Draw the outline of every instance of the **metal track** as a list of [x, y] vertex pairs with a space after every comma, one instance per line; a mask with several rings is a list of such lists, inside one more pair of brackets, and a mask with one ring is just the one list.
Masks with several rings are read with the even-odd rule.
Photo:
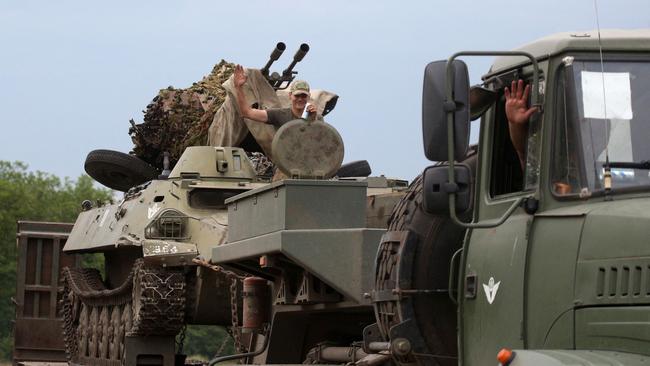
[[97, 270], [81, 268], [67, 268], [63, 269], [64, 289], [62, 301], [63, 335], [69, 362], [76, 365], [122, 366], [124, 358], [124, 336], [159, 335], [175, 335], [184, 324], [185, 306], [185, 279], [182, 271], [167, 269], [146, 267], [141, 260], [137, 260], [125, 282], [116, 289], [106, 289]]

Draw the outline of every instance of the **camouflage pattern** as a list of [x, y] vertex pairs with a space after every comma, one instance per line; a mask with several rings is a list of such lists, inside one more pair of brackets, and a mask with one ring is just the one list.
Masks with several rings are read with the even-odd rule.
[[306, 81], [302, 80], [296, 80], [291, 83], [289, 89], [292, 94], [305, 94], [309, 95], [310, 93], [310, 87], [308, 83]]
[[133, 153], [137, 156], [158, 169], [163, 169], [163, 152], [170, 152], [170, 165], [173, 166], [187, 147], [194, 146], [207, 145], [208, 130], [217, 111], [221, 106], [226, 96], [226, 92], [222, 84], [233, 72], [235, 65], [223, 60], [214, 66], [211, 72], [200, 81], [185, 89], [179, 89], [172, 87], [160, 90], [158, 94], [146, 108], [144, 112], [144, 123], [136, 124], [132, 119], [129, 131], [134, 144]]

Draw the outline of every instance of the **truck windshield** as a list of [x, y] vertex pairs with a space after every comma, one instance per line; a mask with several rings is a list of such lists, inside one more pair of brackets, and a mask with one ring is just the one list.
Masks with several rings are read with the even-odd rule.
[[612, 176], [612, 189], [636, 187], [650, 187], [650, 171], [646, 163], [650, 158], [650, 62], [629, 61], [621, 62], [606, 61], [603, 65], [596, 61], [582, 61], [566, 58], [558, 80], [554, 149], [554, 161], [551, 174], [552, 188], [556, 195], [573, 195], [588, 196], [603, 189], [604, 164], [609, 159]]

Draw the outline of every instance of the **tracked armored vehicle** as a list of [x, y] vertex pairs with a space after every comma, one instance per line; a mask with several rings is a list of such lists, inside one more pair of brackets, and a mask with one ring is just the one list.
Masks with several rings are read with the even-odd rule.
[[[63, 317], [66, 348], [71, 362], [75, 364], [136, 365], [137, 360], [150, 354], [161, 358], [166, 366], [175, 353], [174, 336], [187, 324], [211, 324], [229, 326], [237, 324], [241, 316], [241, 299], [236, 298], [240, 269], [234, 272], [223, 270], [197, 258], [210, 256], [213, 249], [242, 235], [237, 231], [230, 234], [225, 201], [232, 197], [257, 188], [281, 194], [277, 186], [292, 185], [257, 180], [253, 167], [241, 148], [192, 147], [188, 148], [168, 177], [148, 182], [130, 189], [120, 203], [93, 208], [88, 204], [74, 226], [64, 249], [67, 254], [102, 252], [105, 259], [105, 274], [102, 278], [99, 269], [69, 268], [64, 269]], [[342, 229], [351, 225], [385, 227], [390, 212], [406, 187], [406, 182], [378, 177], [342, 178], [341, 182], [326, 180], [339, 170], [343, 156], [342, 141], [334, 129], [322, 122], [312, 123], [297, 120], [287, 124], [283, 129], [299, 131], [299, 139], [282, 134], [274, 140], [276, 156], [289, 175], [316, 178], [319, 185], [344, 185], [358, 193], [353, 200], [355, 219], [348, 222], [351, 213], [342, 208], [322, 203], [317, 205], [329, 215], [340, 216], [334, 223], [322, 222], [328, 227]], [[371, 259], [374, 252], [373, 244], [384, 229], [367, 229], [348, 238], [349, 242], [364, 238], [364, 257]], [[264, 232], [268, 227], [260, 222], [269, 218], [241, 216], [248, 220], [245, 230]], [[241, 342], [251, 342], [250, 337], [236, 328], [234, 334], [239, 349], [247, 349]], [[325, 285], [314, 284], [330, 299], [339, 298]], [[288, 298], [295, 289], [296, 282], [286, 284]], [[294, 212], [304, 210], [299, 207], [277, 208]], [[355, 269], [360, 274], [371, 265], [369, 260], [364, 268]], [[280, 212], [268, 212], [282, 222]], [[313, 302], [311, 290], [303, 302]], [[303, 216], [301, 220], [314, 221], [315, 217]], [[292, 165], [283, 165], [282, 155]], [[316, 279], [305, 274], [310, 284]], [[322, 155], [327, 146], [332, 153]], [[254, 246], [248, 250], [265, 250]], [[322, 261], [317, 256], [311, 260]]]
[[[246, 276], [242, 270], [228, 271], [207, 262], [213, 248], [237, 237], [237, 233], [228, 234], [229, 226], [225, 202], [231, 197], [253, 189], [268, 186], [269, 179], [257, 175], [260, 166], [254, 166], [243, 149], [236, 147], [188, 147], [170, 172], [165, 171], [156, 179], [150, 179], [158, 173], [147, 164], [133, 156], [107, 150], [97, 150], [90, 153], [85, 168], [99, 181], [110, 187], [126, 191], [122, 202], [96, 207], [90, 202], [83, 202], [84, 211], [77, 220], [64, 249], [64, 253], [102, 253], [105, 260], [105, 274], [93, 268], [68, 268], [64, 270], [63, 318], [66, 349], [71, 363], [85, 365], [136, 365], [152, 362], [163, 365], [182, 364], [182, 359], [174, 360], [182, 345], [174, 346], [174, 338], [186, 324], [209, 324], [231, 326], [238, 350], [247, 349], [247, 342], [255, 340], [238, 327], [241, 316], [240, 281]], [[272, 151], [275, 163], [287, 177], [316, 179], [325, 184], [335, 175], [362, 194], [358, 200], [359, 226], [385, 228], [389, 214], [407, 185], [405, 181], [367, 176], [371, 173], [367, 161], [355, 162], [342, 166], [343, 142], [336, 130], [325, 122], [297, 120], [287, 123], [276, 134], [272, 127], [253, 122], [250, 126], [228, 107], [237, 104], [229, 95], [215, 118], [219, 139], [266, 152]], [[277, 103], [276, 90], [282, 91], [294, 77], [293, 67], [309, 48], [303, 46], [283, 75], [269, 73], [267, 69], [247, 71], [259, 85], [246, 90], [258, 106], [267, 107], [270, 102]], [[335, 95], [319, 92], [320, 109], [331, 111], [336, 101]], [[262, 217], [249, 217], [246, 225], [252, 230], [266, 230]], [[330, 205], [327, 209], [331, 216], [340, 210]], [[340, 219], [332, 228], [350, 225]], [[279, 44], [270, 61], [277, 60]], [[254, 99], [256, 94], [267, 95], [266, 99]], [[345, 209], [341, 208], [341, 218], [345, 217]], [[372, 258], [372, 250], [365, 253]]]
[[205, 272], [193, 265], [192, 260], [208, 252], [211, 247], [225, 241], [227, 229], [226, 199], [240, 193], [267, 184], [258, 180], [253, 167], [243, 150], [238, 148], [192, 147], [187, 149], [168, 176], [129, 189], [121, 202], [94, 208], [88, 202], [76, 222], [64, 248], [64, 253], [103, 253], [105, 261], [105, 274], [103, 279], [98, 269], [66, 268], [63, 275], [65, 286], [63, 297], [64, 334], [67, 351], [72, 363], [89, 365], [104, 364], [122, 365], [130, 356], [125, 344], [128, 335], [133, 342], [141, 336], [155, 336], [167, 343], [168, 352], [174, 355], [174, 337], [186, 323], [231, 325], [230, 280], [223, 275], [212, 271]]

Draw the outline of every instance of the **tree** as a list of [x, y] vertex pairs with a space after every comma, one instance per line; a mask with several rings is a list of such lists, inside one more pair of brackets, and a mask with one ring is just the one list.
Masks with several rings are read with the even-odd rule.
[[76, 181], [66, 178], [62, 180], [55, 176], [44, 172], [30, 172], [26, 164], [19, 162], [0, 161], [0, 359], [10, 359], [12, 344], [12, 327], [11, 322], [16, 312], [10, 299], [15, 296], [16, 282], [16, 220], [25, 220], [61, 222], [74, 222], [81, 209], [80, 203], [85, 199], [105, 202], [112, 199], [112, 190], [93, 187], [93, 181], [88, 175], [82, 175]]
[[193, 359], [197, 359], [203, 361], [207, 361], [217, 356], [221, 356], [233, 354], [235, 350], [232, 338], [227, 333], [224, 327], [195, 325], [191, 325], [186, 328], [183, 352]]

